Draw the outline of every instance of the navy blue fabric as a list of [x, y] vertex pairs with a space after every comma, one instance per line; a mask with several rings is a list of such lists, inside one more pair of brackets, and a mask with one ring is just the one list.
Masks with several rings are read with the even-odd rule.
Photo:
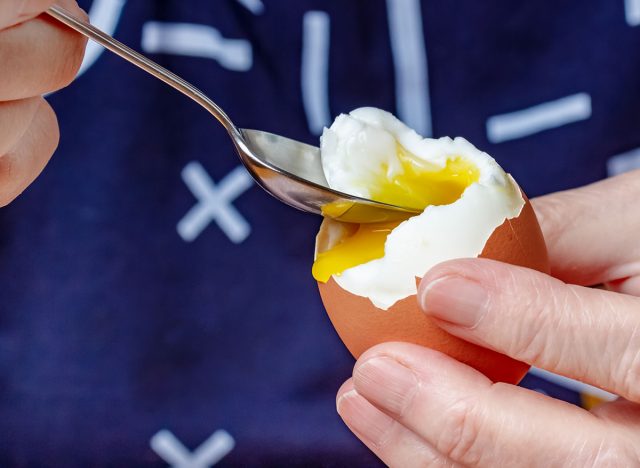
[[[234, 245], [214, 221], [192, 242], [184, 242], [175, 227], [197, 201], [180, 176], [187, 163], [198, 161], [215, 182], [223, 180], [239, 163], [221, 126], [195, 104], [111, 54], [105, 54], [69, 88], [48, 98], [60, 116], [61, 146], [41, 178], [0, 215], [0, 466], [162, 466], [166, 463], [148, 446], [153, 434], [167, 428], [192, 450], [219, 428], [229, 432], [237, 446], [219, 463], [223, 466], [374, 466], [379, 463], [346, 429], [335, 412], [335, 391], [350, 374], [353, 363], [324, 313], [310, 269], [319, 219], [283, 206], [255, 186], [232, 202], [252, 228], [246, 241]], [[496, 0], [426, 0], [422, 2], [435, 136], [462, 135], [494, 156], [532, 196], [603, 179], [608, 157], [639, 146], [640, 64], [634, 52], [640, 48], [640, 29], [626, 25], [623, 0], [509, 2]], [[254, 65], [246, 72], [226, 70], [212, 59], [158, 53], [152, 57], [205, 90], [242, 127], [264, 129], [316, 144], [318, 140], [308, 129], [300, 88], [303, 14], [313, 9], [327, 12], [331, 20], [330, 105], [332, 116], [367, 104], [396, 112], [394, 67], [384, 0], [267, 0], [263, 14], [256, 16], [236, 1], [127, 1], [115, 36], [140, 50], [143, 24], [152, 20], [203, 24], [217, 28], [224, 37], [250, 40]], [[486, 118], [581, 92], [592, 95], [592, 118], [501, 144], [490, 144], [485, 131]], [[525, 384], [577, 403], [580, 397], [530, 376]], [[89, 10], [92, 1], [79, 2]]]

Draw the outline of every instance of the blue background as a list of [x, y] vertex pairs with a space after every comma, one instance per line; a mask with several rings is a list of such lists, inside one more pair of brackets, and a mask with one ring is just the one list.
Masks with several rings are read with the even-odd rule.
[[[20, 198], [0, 214], [0, 466], [162, 466], [166, 463], [148, 446], [152, 435], [167, 428], [192, 450], [219, 428], [229, 432], [237, 444], [220, 465], [309, 466], [373, 466], [379, 463], [345, 428], [335, 412], [335, 391], [350, 374], [353, 362], [327, 319], [310, 273], [315, 237], [320, 220], [280, 204], [254, 185], [232, 203], [252, 229], [243, 243], [234, 244], [213, 221], [193, 242], [184, 242], [175, 226], [197, 202], [180, 175], [189, 162], [198, 162], [217, 184], [240, 164], [221, 126], [194, 103], [111, 54], [104, 53], [72, 86], [49, 97], [60, 118], [61, 146], [41, 178]], [[588, 183], [605, 177], [608, 158], [640, 146], [639, 118], [640, 30], [625, 22], [624, 0], [508, 2], [504, 0], [423, 0], [422, 4], [434, 136], [462, 135], [495, 157], [532, 196]], [[244, 72], [225, 69], [215, 59], [171, 54], [151, 54], [152, 58], [202, 88], [242, 127], [264, 129], [317, 145], [318, 137], [309, 130], [300, 84], [304, 13], [313, 10], [326, 12], [331, 20], [328, 103], [332, 116], [366, 105], [396, 112], [394, 68], [385, 0], [267, 1], [262, 14], [254, 14], [237, 1], [126, 1], [114, 35], [139, 50], [144, 24], [149, 21], [196, 23], [216, 28], [223, 37], [249, 41], [253, 56], [252, 68]], [[487, 118], [578, 93], [588, 93], [592, 101], [592, 117], [523, 138], [492, 145], [486, 134]], [[578, 404], [581, 396], [530, 375], [523, 383]], [[88, 10], [92, 1], [79, 2]]]

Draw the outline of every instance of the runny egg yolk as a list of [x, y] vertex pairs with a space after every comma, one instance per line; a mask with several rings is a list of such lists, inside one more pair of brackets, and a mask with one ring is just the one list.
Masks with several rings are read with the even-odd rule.
[[[478, 181], [480, 173], [476, 166], [461, 157], [450, 158], [443, 169], [421, 160], [398, 144], [397, 155], [403, 170], [391, 177], [387, 177], [387, 167], [382, 167], [379, 176], [369, 186], [371, 198], [377, 201], [423, 210], [428, 206], [450, 204], [459, 199], [465, 189], [473, 183]], [[394, 222], [350, 225], [347, 233], [338, 244], [326, 251], [318, 254], [313, 266], [312, 273], [315, 279], [321, 282], [327, 282], [332, 275], [339, 275], [347, 269], [383, 257], [386, 239], [390, 232], [404, 220], [392, 221]]]

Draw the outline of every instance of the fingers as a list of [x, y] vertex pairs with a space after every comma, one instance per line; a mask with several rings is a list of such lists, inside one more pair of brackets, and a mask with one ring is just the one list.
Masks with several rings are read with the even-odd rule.
[[421, 438], [411, 431], [378, 409], [357, 393], [353, 385], [353, 381], [349, 379], [338, 392], [337, 401], [337, 410], [348, 426], [372, 452], [376, 454], [386, 465], [393, 467], [454, 467], [461, 466], [441, 454]]
[[36, 97], [14, 101], [0, 102], [0, 155], [4, 155], [14, 149], [29, 127], [37, 111], [41, 104], [41, 98]]
[[[82, 62], [86, 40], [83, 36], [69, 29], [51, 18], [41, 16], [34, 19], [0, 31], [0, 68], [3, 72], [0, 82], [0, 101], [15, 100], [39, 95], [62, 88], [73, 80]], [[85, 16], [83, 12], [76, 5], [73, 9], [74, 13]], [[76, 3], [66, 1], [65, 6], [72, 6]]]
[[[56, 117], [49, 105], [39, 95], [62, 88], [73, 80], [82, 62], [86, 40], [80, 35], [41, 13], [52, 4], [54, 0], [1, 0], [0, 5], [0, 68], [2, 75], [0, 82], [0, 206], [6, 205], [21, 193], [41, 172], [58, 144], [59, 134]], [[57, 4], [86, 19], [86, 15], [73, 0], [59, 0]]]
[[[553, 194], [532, 200], [533, 205], [540, 222], [548, 247], [552, 274], [566, 282], [583, 285], [593, 285], [628, 278], [640, 277], [640, 244], [632, 233], [640, 232], [640, 218], [635, 207], [640, 196], [640, 171], [634, 171], [581, 188]], [[634, 283], [618, 282], [614, 287], [628, 293], [640, 294], [640, 283], [637, 279]]]
[[3, 0], [0, 3], [0, 29], [3, 29], [27, 20], [37, 16], [52, 4], [53, 4], [54, 0]]
[[640, 402], [640, 299], [611, 292], [569, 285], [539, 272], [486, 259], [467, 259], [443, 263], [430, 271], [421, 282], [419, 296], [421, 306], [442, 328], [459, 337], [553, 372], [584, 381], [613, 392], [633, 401]]
[[[18, 196], [41, 172], [53, 153], [58, 143], [59, 135], [57, 120], [53, 111], [47, 102], [42, 98], [34, 98], [18, 103], [8, 103], [0, 104], [0, 123], [8, 120], [6, 114], [13, 115], [16, 123], [21, 122], [25, 128], [17, 128], [13, 134], [19, 136], [9, 150], [0, 156], [0, 207], [5, 206]], [[0, 129], [0, 134], [4, 133], [4, 129]]]
[[[628, 446], [626, 433], [579, 408], [518, 387], [502, 384], [493, 384], [478, 372], [440, 353], [414, 345], [397, 343], [389, 343], [371, 349], [362, 356], [354, 369], [353, 386], [355, 393], [347, 394], [353, 400], [362, 398], [385, 414], [387, 418], [382, 417], [360, 400], [358, 404], [360, 409], [341, 413], [350, 427], [375, 421], [377, 434], [382, 434], [383, 447], [390, 447], [385, 438], [393, 434], [405, 440], [404, 446], [411, 450], [411, 441], [417, 437], [448, 459], [465, 466], [476, 467], [521, 466], [525, 463], [529, 466], [624, 466], [633, 460], [633, 446]], [[414, 434], [410, 435], [403, 429], [398, 428], [398, 424]]]

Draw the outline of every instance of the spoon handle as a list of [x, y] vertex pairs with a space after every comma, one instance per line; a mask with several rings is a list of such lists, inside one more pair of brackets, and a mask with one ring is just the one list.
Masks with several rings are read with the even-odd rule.
[[238, 136], [239, 131], [223, 110], [200, 90], [182, 78], [142, 55], [85, 21], [75, 16], [63, 8], [55, 5], [46, 10], [49, 15], [76, 31], [91, 39], [105, 48], [162, 81], [192, 99], [210, 112], [225, 128], [232, 137]]

